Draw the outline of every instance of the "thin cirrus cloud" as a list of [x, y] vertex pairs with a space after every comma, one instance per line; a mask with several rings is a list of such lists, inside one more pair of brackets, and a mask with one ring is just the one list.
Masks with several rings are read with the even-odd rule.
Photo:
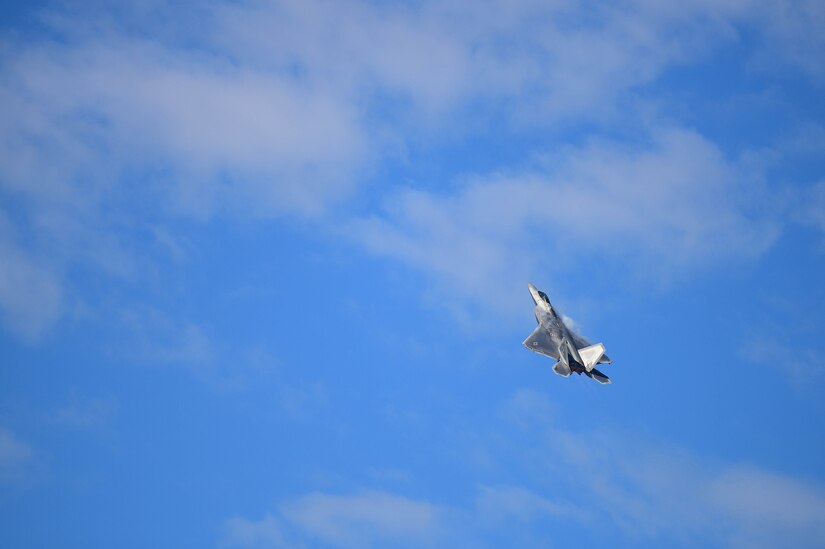
[[73, 394], [69, 402], [55, 411], [53, 415], [54, 422], [70, 428], [82, 430], [93, 430], [105, 428], [112, 423], [118, 412], [119, 404], [117, 399], [111, 396], [102, 396], [92, 397]]
[[[806, 547], [820, 546], [825, 540], [825, 487], [803, 478], [738, 462], [722, 462], [698, 455], [665, 442], [609, 431], [573, 432], [561, 427], [548, 410], [554, 408], [546, 396], [523, 388], [504, 402], [501, 409], [505, 428], [491, 431], [504, 436], [504, 442], [490, 452], [502, 460], [498, 465], [507, 469], [527, 467], [534, 471], [537, 494], [558, 492], [553, 499], [565, 505], [583, 509], [620, 529], [629, 540], [667, 540], [688, 546], [705, 545], [735, 547], [791, 545]], [[536, 510], [547, 507], [543, 500], [536, 500]], [[495, 440], [488, 432], [484, 440]], [[526, 447], [519, 431], [529, 442]], [[510, 453], [509, 446], [518, 449]]]
[[22, 247], [12, 225], [0, 212], [0, 290], [0, 311], [4, 325], [25, 340], [33, 341], [60, 316], [62, 304], [62, 291], [59, 282], [50, 270], [45, 266], [45, 262], [34, 257]]
[[584, 435], [557, 432], [549, 437], [555, 447], [549, 455], [561, 456], [566, 464], [565, 474], [575, 471], [575, 478], [580, 479], [578, 504], [610, 519], [630, 537], [657, 539], [671, 538], [685, 544], [708, 543], [730, 547], [775, 546], [792, 539], [795, 546], [814, 547], [825, 541], [822, 521], [825, 516], [825, 493], [821, 486], [813, 485], [802, 479], [744, 464], [711, 464], [693, 455], [661, 444], [633, 443], [626, 439], [598, 434]]
[[518, 523], [517, 540], [524, 546], [544, 546], [554, 540], [555, 523], [581, 520], [590, 523], [596, 519], [602, 528], [612, 531], [617, 545], [655, 543], [681, 546], [772, 547], [787, 543], [801, 547], [819, 547], [825, 540], [825, 488], [804, 478], [740, 462], [727, 462], [702, 456], [662, 441], [608, 431], [574, 432], [559, 426], [547, 396], [530, 389], [520, 389], [501, 403], [499, 418], [482, 427], [465, 425], [465, 432], [479, 435], [450, 440], [458, 455], [467, 456], [467, 439], [490, 458], [482, 465], [462, 461], [462, 467], [482, 467], [487, 478], [499, 471], [530, 471], [531, 486], [484, 482], [475, 487], [475, 495], [457, 502], [423, 500], [377, 489], [342, 494], [314, 492], [281, 503], [275, 512], [266, 513], [261, 519], [234, 516], [224, 521], [222, 543], [229, 547], [286, 547], [321, 542], [337, 547], [409, 544], [435, 546], [482, 545], [501, 534], [512, 540], [512, 524]]
[[[506, 485], [481, 485], [467, 509], [432, 503], [381, 490], [367, 490], [344, 495], [314, 492], [282, 504], [277, 514], [268, 513], [258, 520], [235, 515], [224, 521], [221, 545], [227, 547], [297, 547], [320, 542], [333, 547], [395, 546], [404, 547], [410, 546], [448, 547], [458, 545], [488, 546], [482, 534], [504, 528], [516, 521], [523, 530], [550, 519], [574, 520], [580, 510], [566, 502], [562, 504], [538, 495], [524, 488]], [[530, 537], [515, 535], [519, 541]]]
[[798, 547], [815, 547], [825, 541], [822, 519], [825, 512], [825, 491], [800, 479], [751, 466], [736, 464], [712, 464], [662, 444], [641, 443], [601, 434], [575, 434], [551, 429], [543, 431], [538, 454], [527, 452], [538, 475], [532, 488], [510, 485], [481, 485], [466, 506], [440, 504], [379, 490], [363, 491], [345, 495], [314, 492], [282, 504], [278, 513], [267, 513], [259, 520], [236, 515], [223, 521], [222, 547], [288, 547], [321, 542], [337, 548], [380, 545], [449, 547], [457, 544], [482, 546], [499, 534], [513, 536], [512, 525], [518, 523], [517, 540], [528, 546], [544, 546], [553, 540], [553, 522], [593, 521], [621, 535], [614, 542], [657, 542], [683, 546], [710, 545], [722, 547], [774, 547], [788, 541]]
[[[96, 175], [114, 184], [123, 171], [148, 166], [168, 175], [190, 209], [209, 212], [226, 196], [245, 206], [262, 202], [264, 211], [313, 213], [357, 183], [357, 169], [381, 145], [376, 128], [404, 133], [423, 111], [444, 114], [477, 96], [503, 100], [516, 111], [527, 108], [535, 119], [541, 103], [552, 104], [552, 108], [586, 121], [599, 106], [614, 105], [620, 93], [655, 78], [665, 67], [703, 54], [699, 45], [736, 37], [731, 25], [744, 22], [742, 2], [716, 8], [697, 1], [681, 10], [656, 9], [644, 2], [631, 3], [628, 10], [601, 9], [592, 15], [565, 3], [540, 7], [528, 2], [504, 8], [492, 2], [486, 16], [471, 16], [459, 26], [457, 10], [425, 5], [419, 8], [284, 2], [276, 4], [215, 4], [192, 23], [204, 27], [199, 31], [183, 26], [181, 38], [147, 16], [136, 30], [118, 22], [118, 10], [86, 18], [64, 14], [45, 17], [61, 40], [12, 41], [3, 65], [3, 95], [9, 108], [1, 126], [4, 148], [2, 180], [10, 189], [53, 193]], [[397, 95], [406, 100], [387, 110], [382, 98]], [[376, 108], [392, 116], [384, 122], [371, 112]], [[415, 106], [400, 128], [397, 116], [410, 111]], [[792, 33], [778, 31], [784, 46]], [[446, 115], [441, 126], [454, 124], [455, 118]], [[784, 17], [799, 27], [805, 19]]]
[[770, 197], [764, 184], [725, 156], [712, 143], [695, 132], [665, 127], [655, 132], [651, 144], [638, 148], [598, 140], [578, 148], [568, 148], [525, 173], [482, 176], [470, 180], [459, 192], [446, 193], [406, 190], [387, 198], [384, 213], [353, 223], [353, 233], [369, 250], [395, 258], [434, 275], [453, 292], [484, 296], [506, 303], [510, 294], [531, 271], [559, 269], [559, 258], [564, 257], [566, 269], [595, 262], [620, 268], [630, 258], [634, 267], [664, 278], [712, 261], [757, 257], [772, 245], [780, 231], [780, 224], [766, 209]]
[[[299, 216], [330, 223], [328, 212], [362, 190], [372, 170], [397, 155], [407, 144], [427, 140], [432, 146], [486, 124], [507, 132], [526, 124], [546, 128], [561, 119], [593, 124], [594, 129], [638, 125], [638, 113], [657, 111], [633, 92], [659, 78], [668, 68], [700, 61], [717, 47], [739, 41], [742, 27], [763, 38], [757, 54], [782, 60], [762, 70], [793, 66], [816, 82], [822, 73], [810, 60], [824, 49], [817, 25], [824, 13], [816, 2], [692, 2], [675, 8], [638, 0], [619, 8], [543, 2], [464, 4], [379, 5], [359, 2], [217, 2], [182, 15], [175, 6], [105, 3], [90, 11], [52, 7], [41, 12], [41, 31], [5, 35], [1, 67], [0, 193], [25, 205], [13, 223], [18, 231], [33, 235], [22, 254], [7, 245], [3, 250], [19, 264], [41, 271], [42, 286], [54, 288], [47, 306], [0, 301], [7, 325], [33, 339], [63, 314], [59, 295], [72, 295], [64, 274], [78, 262], [120, 277], [134, 269], [139, 250], [124, 238], [113, 218], [139, 219], [147, 213], [124, 205], [149, 204], [163, 222], [190, 216]], [[402, 225], [425, 224], [409, 204], [431, 202], [430, 210], [463, 210], [474, 194], [536, 192], [540, 198], [552, 188], [557, 201], [588, 199], [597, 186], [547, 185], [547, 175], [511, 167], [510, 172], [524, 175], [507, 180], [482, 174], [472, 190], [416, 198], [395, 188], [377, 190], [402, 216], [389, 222], [390, 235], [405, 249], [389, 253], [444, 274], [444, 280], [489, 288], [501, 281], [479, 281], [437, 256], [416, 258], [423, 243], [410, 243]], [[689, 205], [677, 210], [679, 221], [662, 221], [663, 241], [642, 235], [636, 250], [653, 250], [674, 241], [692, 257], [690, 237], [724, 233], [720, 250], [736, 239], [757, 252], [771, 238], [753, 233], [737, 204], [727, 209], [711, 205], [718, 218], [702, 225]], [[648, 171], [640, 185], [605, 189], [620, 194], [619, 214], [654, 211], [657, 196], [668, 206], [671, 191], [650, 189], [657, 174]], [[570, 154], [628, 166], [646, 153], [611, 144], [573, 149]], [[494, 267], [489, 277], [500, 280], [501, 252], [514, 241], [483, 243], [469, 241], [471, 257]], [[711, 143], [692, 145], [685, 129], [661, 159], [692, 147], [717, 169], [728, 161], [714, 157]], [[542, 217], [513, 206], [502, 218], [520, 227]], [[640, 235], [637, 220], [609, 221], [622, 234]], [[9, 294], [25, 294], [8, 271], [2, 275]], [[565, 225], [577, 238], [592, 239], [574, 219]], [[523, 272], [531, 259], [511, 254], [508, 260]], [[380, 252], [387, 244], [367, 235], [365, 245]], [[715, 192], [703, 186], [687, 198], [701, 200]], [[697, 174], [729, 182], [738, 175]], [[504, 237], [501, 228], [482, 227], [494, 237]], [[42, 255], [56, 258], [45, 265], [37, 261]], [[461, 236], [461, 219], [451, 228]], [[33, 319], [27, 311], [46, 311]], [[637, 208], [624, 198], [642, 201]]]
[[260, 520], [252, 520], [237, 516], [229, 519], [224, 523], [223, 545], [231, 547], [265, 547], [300, 546], [299, 541], [307, 542], [318, 541], [338, 547], [358, 547], [388, 544], [395, 546], [416, 546], [432, 543], [440, 527], [443, 510], [425, 501], [421, 501], [382, 491], [368, 491], [351, 495], [337, 495], [322, 493], [311, 493], [291, 502], [284, 504], [278, 517], [268, 514]]
[[251, 548], [256, 547], [260, 548], [275, 547], [290, 547], [290, 544], [286, 542], [281, 523], [276, 517], [269, 514], [259, 520], [252, 520], [237, 516], [227, 519], [222, 526], [223, 533], [220, 546], [225, 547], [244, 547]]
[[[23, 187], [22, 192], [59, 192], [62, 185], [88, 185], [89, 177], [105, 188], [118, 184], [117, 178], [130, 169], [155, 168], [174, 182], [171, 191], [181, 207], [197, 214], [212, 211], [218, 198], [239, 200], [241, 206], [261, 199], [270, 210], [312, 213], [349, 180], [338, 175], [347, 170], [363, 146], [364, 136], [354, 122], [353, 108], [328, 93], [320, 93], [293, 78], [244, 70], [218, 60], [205, 62], [184, 52], [171, 51], [134, 40], [118, 38], [108, 43], [83, 43], [68, 49], [51, 43], [22, 55], [6, 70], [22, 107], [16, 121], [3, 134], [10, 153], [2, 178], [12, 187]], [[43, 179], [36, 161], [55, 152], [63, 175], [46, 173]], [[110, 169], [99, 170], [98, 163]], [[220, 175], [226, 175], [223, 188]]]
[[0, 427], [0, 484], [16, 483], [25, 481], [27, 473], [27, 468], [32, 461], [34, 453], [30, 445], [16, 437], [14, 433], [4, 427]]

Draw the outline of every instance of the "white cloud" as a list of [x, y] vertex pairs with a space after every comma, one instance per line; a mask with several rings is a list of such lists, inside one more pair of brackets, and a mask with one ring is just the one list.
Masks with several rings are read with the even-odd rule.
[[[188, 23], [172, 26], [160, 22], [182, 16], [175, 8], [156, 4], [147, 9], [117, 3], [81, 13], [47, 11], [44, 20], [62, 40], [9, 41], [0, 90], [7, 108], [0, 127], [4, 153], [0, 177], [2, 184], [27, 193], [60, 192], [67, 200], [72, 189], [99, 178], [98, 186], [111, 187], [122, 173], [137, 170], [154, 175], [156, 184], [176, 194], [186, 208], [204, 213], [231, 206], [245, 212], [251, 207], [259, 213], [318, 213], [355, 186], [354, 173], [380, 144], [381, 124], [405, 123], [391, 131], [404, 133], [430, 112], [444, 115], [442, 126], [455, 124], [450, 111], [478, 97], [503, 99], [517, 111], [526, 110], [534, 120], [544, 104], [551, 111], [586, 119], [605, 107], [615, 111], [618, 94], [655, 78], [666, 66], [699, 57], [720, 40], [730, 40], [735, 24], [750, 21], [757, 2], [693, 2], [676, 9], [638, 0], [620, 8], [585, 8], [569, 3], [488, 3], [484, 10], [474, 4], [393, 6], [318, 1], [265, 3], [216, 3], [188, 15]], [[796, 30], [775, 32], [779, 43], [817, 34], [813, 22], [822, 12], [809, 2], [804, 10], [784, 9], [785, 3], [773, 2], [770, 12], [783, 15], [758, 24]], [[376, 108], [389, 117], [383, 121], [371, 115]]]
[[512, 486], [482, 486], [477, 501], [478, 511], [482, 522], [530, 522], [547, 518], [562, 518], [566, 520], [582, 519], [585, 512], [566, 503], [555, 502], [534, 493], [524, 488]]
[[825, 353], [821, 340], [821, 324], [817, 319], [818, 311], [810, 307], [811, 295], [816, 295], [816, 288], [811, 288], [808, 293], [795, 300], [769, 292], [755, 298], [759, 304], [756, 314], [752, 315], [746, 333], [737, 353], [746, 361], [774, 369], [768, 374], [790, 382], [799, 391], [815, 390], [825, 374], [825, 365], [822, 360]]
[[[0, 89], [0, 190], [25, 205], [14, 225], [35, 234], [25, 253], [1, 250], [11, 257], [3, 279], [30, 279], [51, 299], [46, 303], [5, 296], [3, 308], [17, 318], [20, 333], [43, 332], [60, 314], [59, 293], [71, 294], [63, 276], [77, 262], [123, 277], [140, 268], [139, 251], [123, 237], [123, 224], [140, 225], [151, 214], [153, 231], [170, 215], [292, 216], [318, 218], [357, 193], [372, 170], [409, 143], [426, 140], [430, 147], [479, 128], [505, 129], [512, 120], [548, 128], [562, 118], [594, 125], [594, 131], [647, 125], [656, 110], [632, 93], [675, 65], [699, 60], [746, 28], [763, 38], [765, 52], [777, 52], [816, 79], [824, 47], [819, 30], [823, 11], [816, 2], [694, 1], [674, 7], [646, 0], [633, 0], [619, 7], [557, 2], [424, 3], [384, 5], [319, 1], [217, 2], [192, 10], [162, 3], [105, 3], [87, 9], [46, 9], [42, 16], [46, 34], [3, 36]], [[714, 199], [729, 200], [727, 192], [687, 189], [666, 163], [673, 159], [692, 176], [728, 182], [727, 164], [710, 145], [684, 131], [674, 137], [659, 132], [659, 159], [592, 143], [572, 152], [602, 171], [586, 173], [587, 165], [570, 166], [575, 175], [591, 179], [551, 185], [559, 203], [565, 230], [589, 244], [614, 228], [642, 250], [692, 257], [701, 238], [723, 236], [716, 249], [758, 248], [769, 238], [753, 234], [738, 205], [728, 208]], [[549, 175], [542, 171], [476, 182], [446, 204], [438, 197], [405, 193], [389, 199], [409, 227], [434, 223], [467, 252], [464, 265], [450, 260], [438, 245], [428, 254], [399, 227], [387, 226], [389, 234], [367, 241], [374, 249], [397, 248], [394, 254], [472, 289], [512, 286], [511, 280], [534, 267], [527, 245], [514, 239], [544, 219], [536, 205], [515, 205], [513, 191], [528, 192], [537, 205], [546, 199]], [[501, 200], [504, 209], [499, 226], [476, 219], [450, 219], [457, 209], [478, 208], [478, 214], [490, 215], [490, 200]], [[665, 186], [616, 185], [617, 176], [669, 179]], [[592, 228], [564, 216], [586, 205], [597, 219]], [[647, 215], [649, 228], [663, 231], [658, 243], [653, 233], [641, 233]], [[591, 200], [605, 194], [617, 207]], [[592, 178], [612, 175], [612, 181], [599, 185]], [[31, 257], [55, 257], [47, 266]], [[710, 212], [703, 220], [695, 212], [703, 206]], [[660, 212], [674, 207], [670, 221]], [[45, 313], [26, 319], [34, 309]]]
[[[818, 546], [825, 542], [825, 530], [822, 526], [825, 515], [825, 493], [821, 486], [752, 466], [730, 465], [716, 467], [679, 454], [655, 449], [631, 449], [632, 455], [621, 455], [619, 464], [612, 467], [600, 459], [600, 466], [607, 467], [605, 476], [600, 478], [601, 486], [593, 482], [590, 487], [597, 499], [613, 509], [614, 515], [635, 532], [647, 530], [650, 536], [665, 536], [668, 531], [685, 541], [706, 539], [723, 543], [728, 546], [751, 546], [774, 547], [793, 539], [793, 546], [808, 547]], [[601, 452], [615, 450], [615, 445], [611, 445], [594, 449]]]
[[11, 330], [27, 340], [35, 340], [60, 316], [62, 304], [62, 288], [60, 282], [49, 269], [19, 246], [10, 222], [0, 213], [0, 311], [4, 324]]
[[535, 272], [556, 272], [592, 266], [665, 279], [711, 262], [756, 258], [772, 244], [779, 231], [778, 223], [765, 211], [770, 197], [757, 180], [724, 155], [710, 142], [694, 132], [677, 129], [662, 129], [654, 133], [653, 141], [641, 149], [597, 140], [578, 148], [570, 148], [544, 160], [545, 165], [520, 174], [481, 175], [452, 194], [406, 190], [387, 199], [384, 216], [375, 216], [353, 223], [354, 234], [369, 250], [401, 260], [426, 272], [451, 291], [504, 310]]
[[[801, 220], [819, 229], [825, 238], [825, 179], [815, 184], [803, 197], [803, 203], [799, 206], [802, 216]], [[823, 242], [823, 249], [825, 249], [825, 242]]]
[[224, 547], [265, 548], [282, 548], [288, 546], [283, 535], [281, 525], [275, 517], [268, 514], [258, 521], [251, 520], [236, 516], [226, 520], [223, 526], [223, 537], [220, 545]]
[[771, 331], [766, 330], [758, 336], [753, 336], [745, 340], [740, 349], [740, 355], [748, 361], [769, 366], [776, 369], [769, 375], [777, 375], [791, 380], [798, 388], [806, 387], [816, 380], [821, 379], [825, 373], [825, 367], [822, 363], [822, 353], [816, 346], [809, 343], [799, 344], [800, 338], [796, 337], [782, 338], [777, 337], [777, 332], [784, 332], [788, 331], [785, 326], [781, 326]]
[[341, 496], [318, 493], [307, 495], [293, 503], [283, 506], [282, 512], [291, 521], [306, 531], [310, 536], [338, 546], [361, 546], [385, 543], [408, 545], [417, 545], [425, 542], [438, 528], [440, 510], [432, 504], [384, 492], [366, 492], [350, 496]]
[[[731, 547], [821, 546], [825, 539], [825, 487], [793, 476], [745, 464], [728, 464], [702, 458], [686, 450], [661, 442], [645, 440], [613, 432], [575, 433], [559, 429], [545, 418], [543, 399], [537, 396], [535, 410], [521, 406], [522, 418], [506, 417], [522, 430], [527, 426], [531, 438], [538, 441], [538, 448], [516, 459], [531, 459], [531, 470], [539, 470], [538, 483], [563, 486], [562, 491], [572, 501], [559, 503], [587, 510], [588, 514], [618, 525], [630, 540], [666, 540], [685, 546], [707, 545]], [[539, 499], [534, 501], [534, 513], [547, 508], [546, 503]], [[516, 400], [525, 401], [523, 394]]]
[[32, 461], [33, 455], [33, 450], [28, 444], [20, 440], [10, 431], [0, 426], [0, 483], [13, 483], [24, 480], [27, 465]]
[[[105, 350], [119, 359], [160, 368], [177, 368], [187, 371], [200, 381], [219, 392], [232, 392], [244, 389], [272, 378], [279, 366], [279, 360], [264, 342], [231, 342], [215, 335], [216, 330], [211, 326], [193, 322], [179, 315], [145, 305], [132, 305], [121, 309], [106, 311], [111, 323], [115, 323], [127, 335], [109, 343]], [[323, 404], [324, 400], [323, 388], [318, 385], [306, 390], [283, 384], [279, 404], [283, 412], [298, 417]]]
[[434, 504], [425, 500], [415, 499], [384, 491], [365, 491], [344, 496], [315, 492], [282, 504], [278, 514], [267, 513], [258, 521], [236, 516], [224, 521], [222, 545], [236, 547], [300, 547], [321, 544], [333, 547], [444, 547], [467, 546], [483, 547], [494, 546], [486, 536], [507, 532], [511, 539], [517, 539], [521, 545], [546, 546], [546, 538], [537, 543], [537, 538], [524, 531], [514, 533], [511, 529], [516, 521], [518, 530], [527, 530], [548, 520], [576, 520], [580, 510], [566, 503], [555, 502], [522, 487], [502, 484], [493, 486], [482, 485], [470, 499], [468, 508]]
[[[530, 487], [509, 483], [483, 483], [474, 488], [476, 493], [455, 498], [451, 504], [409, 498], [384, 491], [365, 491], [344, 496], [315, 492], [281, 504], [276, 514], [267, 514], [260, 521], [232, 518], [225, 525], [244, 533], [235, 537], [236, 544], [254, 546], [272, 532], [272, 546], [327, 544], [336, 547], [367, 546], [497, 546], [496, 540], [507, 539], [523, 546], [544, 546], [555, 541], [554, 533], [561, 523], [597, 524], [610, 535], [621, 534], [616, 543], [733, 547], [775, 547], [786, 541], [797, 547], [819, 547], [825, 539], [825, 487], [793, 475], [740, 463], [728, 463], [706, 458], [670, 444], [613, 432], [577, 433], [561, 429], [547, 409], [553, 407], [545, 395], [524, 388], [500, 405], [502, 423], [494, 422], [473, 438], [473, 428], [464, 429], [490, 458], [483, 466], [467, 459], [466, 437], [451, 438], [462, 467], [482, 468], [487, 477], [500, 470], [508, 479], [515, 475], [530, 478]], [[461, 484], [448, 486], [453, 497]], [[404, 484], [415, 484], [414, 476]]]
[[362, 2], [288, 1], [275, 4], [257, 3], [241, 5], [225, 4], [217, 10], [218, 27], [214, 39], [220, 48], [248, 61], [254, 66], [268, 70], [282, 70], [286, 67], [299, 74], [303, 80], [334, 89], [336, 94], [355, 101], [372, 101], [379, 95], [398, 100], [420, 112], [442, 112], [473, 84], [469, 72], [471, 52], [459, 29], [449, 28], [425, 6], [416, 7], [399, 5], [378, 7]]
[[78, 429], [97, 429], [107, 426], [116, 414], [119, 406], [116, 398], [110, 396], [88, 397], [73, 395], [68, 404], [59, 408], [54, 415], [54, 420], [59, 424]]
[[545, 395], [529, 389], [520, 389], [500, 405], [500, 415], [504, 418], [522, 428], [530, 428], [534, 425], [542, 428], [552, 423], [558, 416], [558, 412], [553, 405]]
[[[365, 140], [351, 103], [329, 90], [320, 90], [288, 75], [258, 72], [233, 65], [219, 57], [207, 60], [185, 51], [160, 48], [150, 43], [120, 37], [87, 42], [68, 48], [48, 43], [20, 55], [7, 69], [7, 92], [22, 104], [3, 135], [9, 156], [0, 177], [6, 184], [30, 193], [80, 186], [91, 181], [104, 188], [113, 185], [121, 175], [137, 169], [150, 176], [147, 184], [169, 187], [159, 193], [177, 198], [180, 208], [197, 213], [210, 213], [222, 200], [229, 208], [252, 208], [256, 213], [289, 212], [315, 213], [322, 210], [330, 198], [338, 197], [352, 182], [347, 174], [363, 154]], [[39, 160], [48, 153], [61, 168], [59, 173], [43, 172]], [[160, 180], [153, 181], [151, 175], [160, 173]]]
[[130, 336], [129, 340], [114, 345], [110, 350], [120, 355], [126, 356], [132, 360], [161, 365], [173, 365], [186, 367], [199, 374], [207, 375], [213, 372], [216, 356], [216, 351], [211, 339], [202, 325], [180, 319], [159, 309], [145, 305], [125, 308], [110, 314], [112, 322], [116, 322], [125, 327]]
[[320, 409], [326, 409], [329, 405], [329, 399], [325, 387], [321, 384], [317, 382], [311, 385], [301, 386], [281, 385], [280, 396], [280, 407], [282, 412], [287, 416], [294, 419], [303, 419], [309, 417]]
[[778, 544], [805, 547], [821, 546], [825, 541], [825, 491], [817, 485], [747, 466], [735, 466], [725, 471], [712, 482], [709, 492], [711, 501], [739, 523], [732, 533], [731, 544], [743, 547], [772, 547]]
[[793, 2], [775, 0], [768, 2], [756, 2], [753, 11], [763, 31], [768, 46], [762, 53], [758, 63], [766, 70], [774, 69], [783, 64], [779, 60], [796, 67], [820, 84], [825, 83], [825, 68], [815, 60], [825, 53], [825, 36], [817, 30], [825, 26], [825, 8], [822, 3], [816, 0], [804, 0]]
[[443, 509], [424, 501], [416, 500], [383, 491], [367, 491], [351, 495], [335, 495], [315, 492], [281, 505], [278, 516], [267, 514], [260, 522], [239, 517], [229, 518], [224, 525], [224, 543], [231, 546], [254, 547], [278, 547], [302, 545], [301, 541], [313, 544], [320, 542], [338, 547], [407, 546], [429, 545], [439, 532]]

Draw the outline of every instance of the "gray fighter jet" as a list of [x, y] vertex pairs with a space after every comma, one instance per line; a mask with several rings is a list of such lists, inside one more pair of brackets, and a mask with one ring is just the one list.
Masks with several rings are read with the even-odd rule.
[[531, 351], [551, 357], [557, 361], [553, 367], [554, 372], [563, 377], [569, 377], [571, 373], [584, 374], [602, 384], [611, 384], [610, 379], [594, 367], [600, 363], [611, 364], [611, 360], [605, 353], [605, 348], [602, 343], [592, 344], [568, 328], [563, 319], [559, 317], [551, 305], [546, 294], [538, 289], [532, 284], [527, 284], [536, 306], [534, 311], [538, 326], [523, 343]]

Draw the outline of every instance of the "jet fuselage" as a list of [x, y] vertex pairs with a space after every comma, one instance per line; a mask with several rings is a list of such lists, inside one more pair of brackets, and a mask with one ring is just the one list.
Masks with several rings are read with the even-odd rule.
[[540, 291], [530, 283], [528, 287], [535, 303], [534, 313], [538, 324], [549, 334], [552, 340], [562, 342], [559, 346], [560, 360], [572, 370], [576, 371], [578, 365], [583, 372], [584, 370], [583, 362], [576, 347], [573, 343], [574, 339], [566, 325], [553, 308], [546, 294]]

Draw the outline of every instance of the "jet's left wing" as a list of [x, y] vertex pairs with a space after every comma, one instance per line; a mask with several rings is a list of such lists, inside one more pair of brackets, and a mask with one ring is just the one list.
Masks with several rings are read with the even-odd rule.
[[546, 330], [539, 325], [522, 344], [527, 347], [527, 348], [537, 353], [545, 355], [559, 361], [558, 344], [554, 344]]

